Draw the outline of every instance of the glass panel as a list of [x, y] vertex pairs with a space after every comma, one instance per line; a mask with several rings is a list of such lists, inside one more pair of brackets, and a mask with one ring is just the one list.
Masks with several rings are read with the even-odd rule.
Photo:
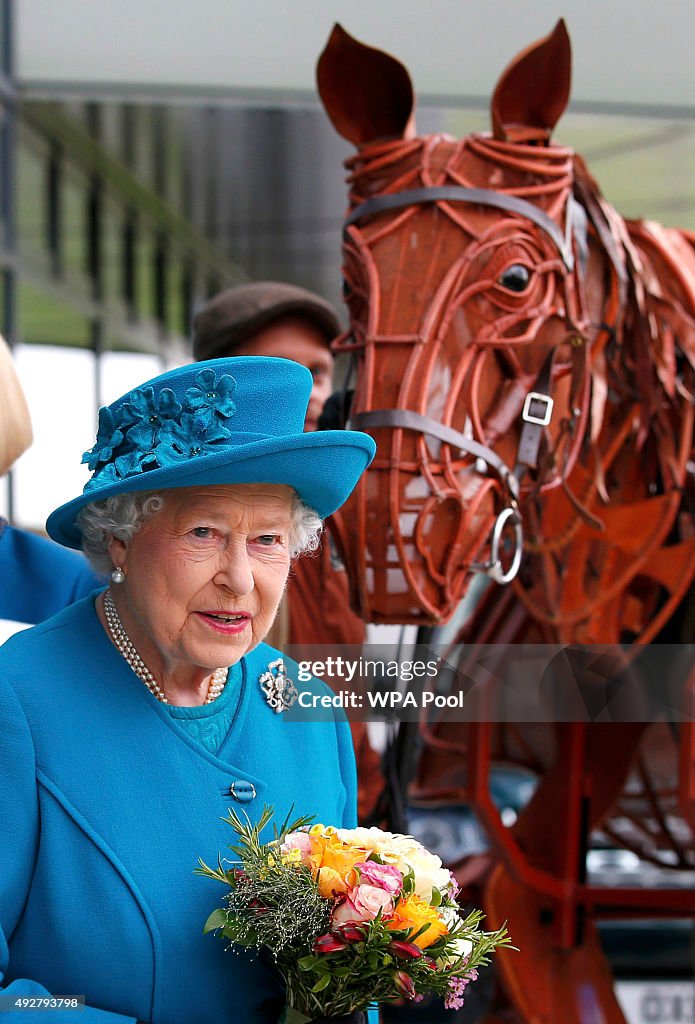
[[178, 211], [182, 211], [183, 203], [183, 178], [185, 159], [182, 134], [181, 111], [177, 108], [171, 107], [169, 111], [165, 141], [168, 179], [167, 186], [167, 194], [169, 203]]
[[56, 507], [80, 493], [88, 478], [87, 467], [80, 464], [82, 453], [92, 446], [96, 433], [96, 408], [94, 356], [90, 351], [44, 345], [18, 345], [15, 351], [18, 372], [27, 397], [34, 430], [34, 444], [18, 461], [13, 471], [15, 522], [25, 527], [42, 529], [48, 514]]
[[107, 102], [100, 105], [101, 121], [101, 143], [110, 153], [118, 158], [122, 157], [122, 128], [121, 105], [111, 102]]
[[86, 317], [73, 308], [58, 302], [49, 296], [26, 284], [20, 283], [18, 289], [18, 336], [26, 344], [56, 345], [75, 347], [89, 347], [91, 343], [91, 334], [89, 321]]
[[153, 187], [153, 173], [154, 161], [153, 157], [154, 145], [152, 123], [152, 108], [148, 106], [135, 106], [135, 172], [138, 178], [149, 187]]
[[100, 378], [101, 397], [103, 404], [108, 405], [131, 389], [139, 386], [164, 371], [161, 360], [155, 356], [138, 353], [126, 352], [105, 352], [101, 359], [99, 368]]
[[167, 349], [165, 359], [165, 365], [164, 369], [168, 371], [192, 363], [192, 357], [191, 352], [182, 352], [178, 346]]
[[167, 284], [168, 296], [168, 326], [170, 333], [188, 335], [190, 326], [187, 322], [189, 314], [189, 301], [186, 295], [186, 291], [189, 287], [189, 283], [185, 269], [180, 260], [172, 253], [168, 267], [168, 280]]
[[19, 243], [22, 250], [31, 250], [30, 257], [34, 260], [39, 253], [45, 258], [47, 245], [46, 196], [46, 168], [48, 157], [48, 148], [32, 133], [22, 131], [20, 136], [16, 154], [17, 164], [15, 181], [16, 193], [17, 227]]
[[135, 259], [137, 315], [139, 319], [154, 317], [155, 313], [155, 283], [154, 279], [155, 239], [144, 230], [140, 230], [137, 238]]
[[6, 188], [6, 183], [10, 179], [12, 155], [12, 145], [10, 135], [9, 110], [0, 96], [0, 248], [10, 244], [10, 226], [8, 222], [10, 218], [11, 208], [14, 201]]
[[12, 0], [0, 0], [0, 74], [8, 75], [10, 71], [10, 50], [12, 41], [8, 36], [7, 29], [9, 20], [7, 16], [8, 6]]
[[664, 224], [691, 229], [695, 228], [695, 190], [693, 186], [692, 169], [695, 158], [695, 136], [688, 121], [670, 121], [663, 118], [626, 117], [571, 114], [563, 118], [561, 140], [572, 145], [583, 157], [606, 197], [624, 217], [654, 219]]
[[122, 215], [117, 205], [106, 200], [103, 207], [102, 272], [102, 284], [104, 301], [108, 304], [122, 301]]
[[66, 168], [61, 197], [62, 227], [63, 236], [61, 248], [65, 273], [74, 280], [78, 279], [86, 283], [87, 279], [86, 269], [87, 265], [87, 235], [88, 225], [87, 216], [88, 194], [88, 183], [86, 177], [71, 168]]
[[180, 258], [174, 247], [165, 244], [164, 253], [163, 286], [164, 314], [162, 325], [166, 335], [183, 336], [187, 339], [189, 332], [189, 325], [187, 321], [187, 312], [189, 305], [186, 299], [184, 290], [189, 284], [184, 273]]

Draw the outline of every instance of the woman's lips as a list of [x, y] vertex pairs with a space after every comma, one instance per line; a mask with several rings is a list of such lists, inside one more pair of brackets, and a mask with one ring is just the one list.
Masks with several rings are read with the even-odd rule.
[[219, 612], [206, 611], [197, 613], [200, 618], [211, 628], [217, 632], [227, 635], [233, 635], [242, 632], [250, 622], [252, 617], [250, 613], [244, 611], [240, 612], [225, 611]]

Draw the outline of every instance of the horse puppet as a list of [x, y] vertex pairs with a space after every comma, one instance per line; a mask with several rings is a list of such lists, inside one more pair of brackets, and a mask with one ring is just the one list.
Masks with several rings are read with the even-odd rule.
[[[502, 74], [491, 102], [492, 131], [457, 140], [445, 135], [417, 136], [413, 90], [407, 70], [394, 57], [360, 43], [336, 25], [318, 64], [318, 89], [333, 126], [358, 149], [348, 161], [349, 205], [344, 227], [344, 288], [352, 324], [334, 347], [353, 359], [355, 386], [347, 411], [350, 425], [373, 434], [378, 456], [351, 498], [336, 532], [352, 583], [352, 604], [368, 622], [443, 624], [457, 612], [475, 574], [493, 580], [461, 635], [479, 643], [646, 644], [656, 639], [682, 639], [682, 625], [693, 621], [686, 600], [695, 572], [695, 518], [692, 487], [695, 362], [695, 238], [686, 232], [620, 217], [603, 196], [580, 156], [550, 138], [570, 98], [570, 40], [562, 20], [550, 35], [522, 51]], [[623, 1021], [593, 923], [595, 915], [695, 915], [695, 900], [681, 889], [600, 891], [586, 884], [583, 868], [588, 838], [598, 826], [642, 855], [685, 871], [695, 868], [695, 743], [689, 714], [677, 728], [678, 748], [661, 772], [666, 787], [653, 784], [650, 755], [663, 759], [663, 738], [653, 741], [647, 721], [558, 723], [539, 749], [489, 723], [424, 726], [424, 749], [412, 792], [422, 800], [467, 799], [476, 808], [492, 839], [492, 859], [477, 879], [489, 915], [506, 919], [520, 951], [500, 954], [500, 975], [516, 1020]], [[538, 770], [538, 789], [512, 828], [504, 827], [489, 797], [488, 782], [492, 758], [517, 758]], [[632, 839], [610, 831], [617, 801], [634, 828]]]

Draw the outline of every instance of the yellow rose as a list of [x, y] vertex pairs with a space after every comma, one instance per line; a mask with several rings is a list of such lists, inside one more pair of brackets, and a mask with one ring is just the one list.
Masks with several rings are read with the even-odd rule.
[[[393, 913], [386, 922], [388, 929], [396, 931], [407, 930], [409, 934], [409, 941], [413, 942], [421, 949], [426, 949], [442, 936], [447, 934], [447, 928], [437, 909], [415, 894], [413, 894], [398, 902]], [[410, 934], [414, 934], [426, 924], [428, 928], [415, 938], [410, 938]]]
[[298, 865], [302, 863], [302, 859], [301, 850], [297, 848], [292, 848], [281, 855], [281, 862], [285, 865]]
[[334, 833], [317, 832], [313, 828], [310, 833], [311, 849], [308, 859], [312, 875], [318, 878], [318, 886], [321, 897], [330, 898], [336, 894], [343, 894], [357, 882], [358, 878], [354, 865], [365, 860], [366, 852], [363, 848], [352, 846], [342, 842]]

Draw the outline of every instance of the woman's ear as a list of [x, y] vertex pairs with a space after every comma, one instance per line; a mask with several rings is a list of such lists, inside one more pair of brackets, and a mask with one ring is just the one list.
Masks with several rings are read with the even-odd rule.
[[125, 571], [127, 564], [127, 560], [128, 546], [121, 540], [114, 537], [108, 546], [108, 551], [111, 558], [114, 569], [119, 567]]

